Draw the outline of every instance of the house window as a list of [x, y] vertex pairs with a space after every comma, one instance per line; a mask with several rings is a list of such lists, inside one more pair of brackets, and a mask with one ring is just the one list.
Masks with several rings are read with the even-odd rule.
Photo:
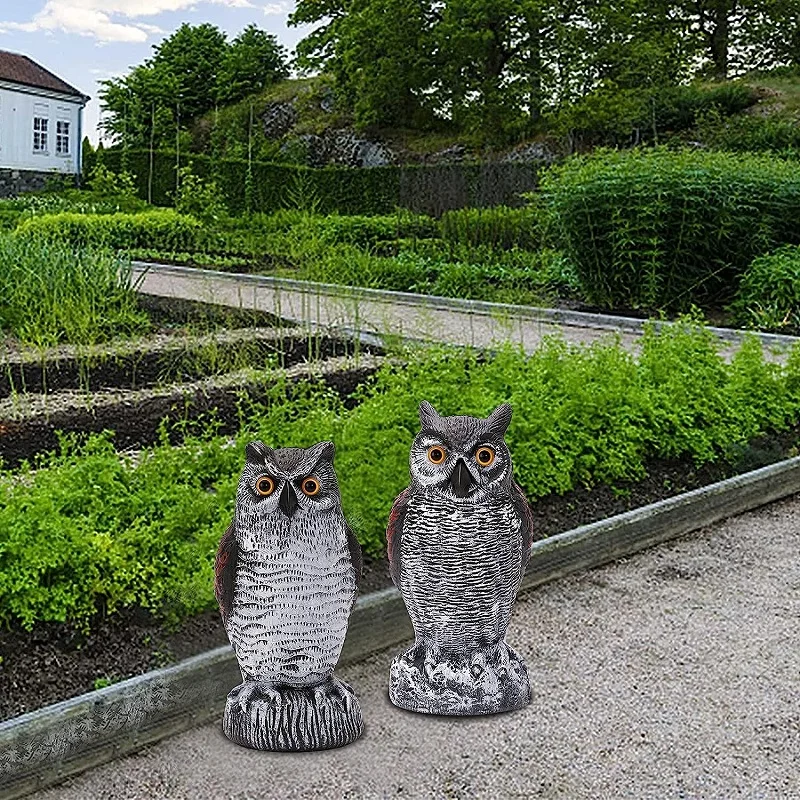
[[59, 155], [69, 155], [70, 149], [70, 121], [58, 120], [56, 124], [56, 153]]
[[47, 117], [35, 116], [33, 122], [33, 151], [36, 153], [46, 153], [48, 149], [48, 127], [49, 121]]

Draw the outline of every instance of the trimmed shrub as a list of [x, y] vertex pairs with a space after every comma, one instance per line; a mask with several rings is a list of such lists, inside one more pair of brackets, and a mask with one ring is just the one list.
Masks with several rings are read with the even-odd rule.
[[800, 331], [800, 246], [784, 246], [776, 251], [754, 259], [745, 272], [740, 285], [738, 296], [732, 307], [740, 324], [780, 331]]
[[538, 216], [532, 208], [510, 208], [505, 205], [491, 208], [468, 208], [449, 211], [442, 215], [440, 222], [441, 237], [448, 242], [466, 244], [473, 246], [488, 245], [494, 248], [509, 249], [516, 247], [532, 250], [537, 248], [540, 243]]
[[623, 152], [601, 151], [589, 157], [576, 157], [548, 172], [543, 183], [543, 199], [551, 214], [554, 231], [563, 250], [575, 267], [586, 299], [600, 306], [679, 309], [694, 305], [717, 305], [730, 300], [746, 267], [754, 258], [783, 244], [800, 242], [800, 176], [794, 164], [781, 159], [751, 155], [656, 149]]
[[86, 215], [69, 212], [34, 217], [23, 221], [18, 227], [14, 235], [27, 240], [36, 239], [49, 242], [65, 242], [75, 247], [100, 246], [118, 249], [145, 248], [192, 251], [200, 248], [206, 235], [200, 223], [191, 216], [181, 215], [170, 209], [160, 209], [134, 214], [119, 213], [103, 215]]

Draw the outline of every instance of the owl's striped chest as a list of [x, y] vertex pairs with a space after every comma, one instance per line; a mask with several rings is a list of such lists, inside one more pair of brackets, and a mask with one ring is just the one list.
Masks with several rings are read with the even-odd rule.
[[410, 499], [404, 520], [401, 547], [401, 589], [416, 631], [433, 639], [442, 647], [462, 647], [467, 642], [484, 644], [496, 641], [504, 635], [520, 577], [522, 554], [521, 524], [510, 500], [493, 498], [474, 506], [455, 505], [437, 495], [420, 493]]
[[315, 682], [333, 669], [339, 657], [356, 588], [356, 580], [342, 519], [342, 523], [330, 526], [313, 537], [299, 536], [291, 530], [274, 530], [261, 536], [259, 549], [241, 552], [237, 567], [232, 608], [227, 630], [243, 671], [262, 679], [301, 685]]

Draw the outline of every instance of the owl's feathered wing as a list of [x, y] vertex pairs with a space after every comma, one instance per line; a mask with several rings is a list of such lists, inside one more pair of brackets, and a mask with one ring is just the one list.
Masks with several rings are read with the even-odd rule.
[[227, 626], [227, 621], [230, 615], [233, 603], [235, 580], [238, 558], [238, 545], [235, 538], [233, 521], [221, 539], [215, 559], [215, 595], [219, 604], [224, 626]]
[[410, 487], [408, 487], [396, 497], [392, 507], [386, 532], [387, 544], [387, 552], [392, 580], [396, 586], [400, 588], [401, 549], [402, 532], [409, 499]]
[[514, 481], [512, 481], [511, 493], [513, 506], [520, 518], [521, 522], [521, 527], [520, 531], [522, 538], [522, 568], [521, 573], [524, 574], [525, 569], [530, 558], [532, 545], [534, 538], [534, 527], [533, 516], [527, 500], [520, 486]]

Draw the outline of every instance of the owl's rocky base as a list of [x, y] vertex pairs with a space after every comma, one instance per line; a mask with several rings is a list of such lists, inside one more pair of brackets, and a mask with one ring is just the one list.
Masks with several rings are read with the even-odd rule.
[[449, 654], [435, 658], [423, 645], [417, 644], [393, 660], [390, 671], [389, 698], [394, 705], [413, 712], [449, 715], [477, 715], [499, 713], [526, 707], [531, 701], [531, 691], [526, 665], [519, 655], [503, 641], [492, 647], [467, 654]]
[[363, 718], [359, 703], [351, 687], [332, 676], [327, 682], [307, 688], [264, 687], [252, 682], [245, 682], [229, 693], [223, 719], [223, 731], [230, 740], [240, 745], [255, 749], [274, 751], [310, 751], [340, 747], [355, 741], [363, 733]]

